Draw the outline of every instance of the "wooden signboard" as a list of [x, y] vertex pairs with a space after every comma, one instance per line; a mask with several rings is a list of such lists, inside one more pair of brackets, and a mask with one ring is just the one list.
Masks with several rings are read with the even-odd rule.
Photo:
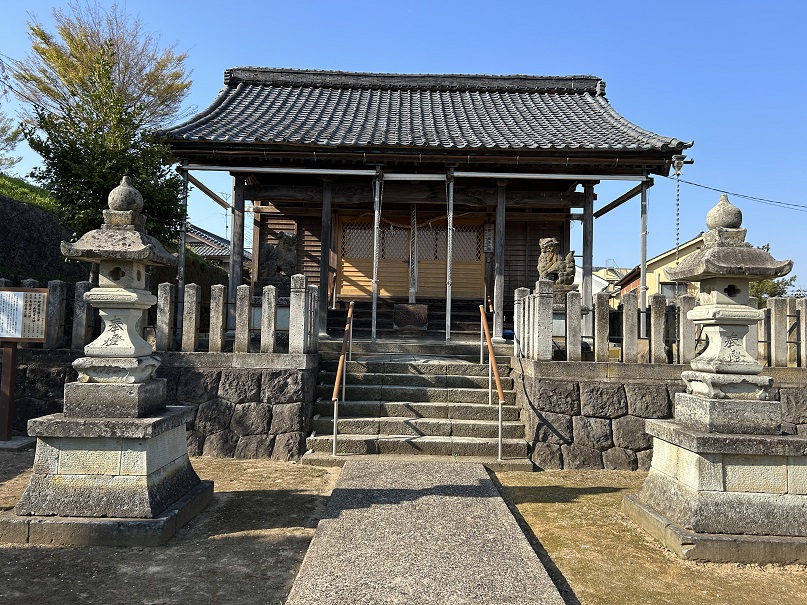
[[17, 342], [45, 342], [47, 318], [47, 288], [0, 288], [0, 340], [3, 344], [3, 356], [2, 375], [0, 379], [0, 441], [10, 441], [12, 434], [13, 400], [15, 382]]
[[29, 342], [45, 342], [45, 328], [47, 320], [47, 288], [0, 288], [0, 341]]

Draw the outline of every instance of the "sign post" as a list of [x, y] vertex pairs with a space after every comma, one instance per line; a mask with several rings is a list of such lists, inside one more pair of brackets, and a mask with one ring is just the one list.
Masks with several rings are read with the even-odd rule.
[[0, 379], [0, 442], [12, 440], [13, 402], [17, 362], [16, 360], [18, 342], [45, 342], [48, 288], [0, 288], [0, 341], [3, 345], [2, 372]]

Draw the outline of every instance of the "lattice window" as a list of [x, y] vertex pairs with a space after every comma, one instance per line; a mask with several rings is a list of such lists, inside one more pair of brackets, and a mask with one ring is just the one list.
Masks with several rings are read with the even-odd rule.
[[418, 260], [422, 261], [445, 260], [447, 249], [447, 231], [446, 226], [436, 226], [428, 225], [418, 230]]
[[345, 222], [342, 226], [342, 257], [353, 259], [371, 259], [373, 254], [373, 231], [371, 223], [361, 222]]
[[481, 225], [459, 225], [454, 227], [453, 244], [453, 260], [459, 262], [475, 262], [481, 259], [483, 244], [483, 229]]
[[381, 230], [382, 250], [381, 258], [387, 260], [397, 260], [408, 261], [409, 257], [409, 229], [397, 228], [391, 225], [384, 225]]

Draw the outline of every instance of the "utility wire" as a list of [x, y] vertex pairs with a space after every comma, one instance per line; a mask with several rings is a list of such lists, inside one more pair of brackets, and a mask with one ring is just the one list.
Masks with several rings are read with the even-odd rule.
[[[689, 181], [680, 178], [680, 183], [684, 183], [690, 185], [717, 192], [722, 193], [760, 203], [805, 212], [807, 212], [807, 205], [784, 202], [742, 194], [712, 187]], [[674, 180], [674, 177], [664, 176], [670, 180]]]

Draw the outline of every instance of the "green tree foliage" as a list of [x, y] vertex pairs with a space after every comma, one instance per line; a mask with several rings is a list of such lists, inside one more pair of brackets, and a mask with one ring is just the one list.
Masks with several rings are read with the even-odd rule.
[[80, 233], [98, 227], [109, 191], [118, 185], [122, 176], [127, 173], [145, 198], [149, 232], [166, 242], [174, 239], [184, 218], [181, 204], [182, 180], [169, 166], [171, 160], [168, 148], [153, 133], [177, 116], [180, 104], [190, 85], [184, 54], [176, 54], [173, 47], [162, 49], [158, 39], [144, 32], [140, 21], [129, 17], [115, 4], [106, 12], [96, 4], [71, 2], [66, 10], [54, 9], [55, 33], [48, 32], [37, 20], [28, 23], [31, 52], [23, 61], [6, 59], [6, 84], [24, 105], [25, 137], [31, 148], [42, 156], [43, 165], [32, 172], [33, 178], [53, 194], [64, 218]]
[[[749, 285], [749, 294], [753, 297], [757, 297], [759, 309], [767, 307], [767, 299], [773, 297], [782, 297], [787, 295], [796, 282], [797, 275], [786, 278], [781, 278], [770, 280], [752, 281]], [[770, 253], [770, 244], [765, 244], [758, 247]]]
[[9, 155], [15, 148], [17, 144], [22, 138], [22, 131], [13, 121], [0, 111], [0, 172], [4, 172], [18, 163], [21, 158], [16, 156]]

